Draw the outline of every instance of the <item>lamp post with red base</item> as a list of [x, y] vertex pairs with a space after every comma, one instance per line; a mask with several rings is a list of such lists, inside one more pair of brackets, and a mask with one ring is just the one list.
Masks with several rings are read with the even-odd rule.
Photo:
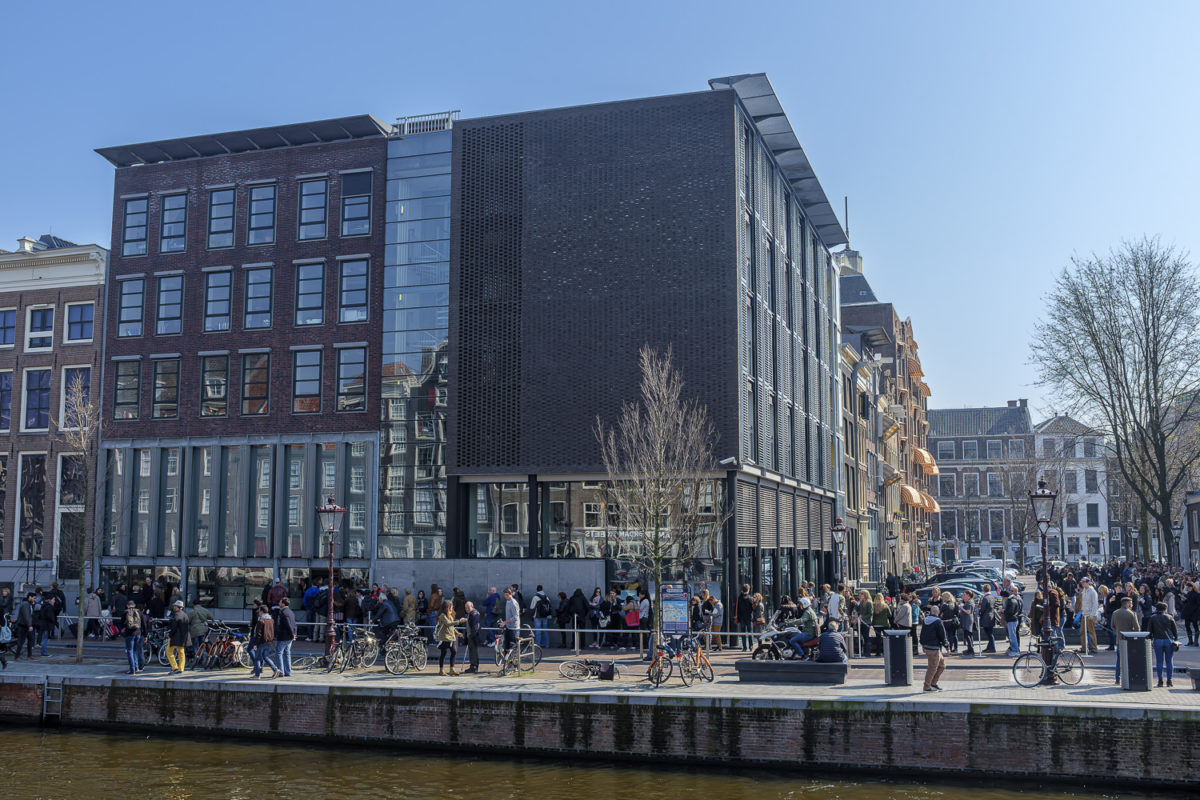
[[330, 495], [324, 505], [315, 507], [322, 530], [328, 541], [328, 601], [326, 635], [326, 657], [332, 657], [335, 645], [334, 596], [334, 584], [333, 555], [337, 530], [343, 515], [347, 509], [336, 504], [334, 497]]

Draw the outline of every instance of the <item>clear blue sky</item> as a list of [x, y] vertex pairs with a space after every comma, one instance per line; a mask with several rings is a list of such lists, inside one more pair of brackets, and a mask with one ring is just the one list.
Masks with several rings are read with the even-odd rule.
[[1155, 233], [1200, 257], [1199, 3], [904, 3], [510, 2], [214, 2], [22, 3], [8, 8], [0, 60], [4, 108], [0, 115], [0, 247], [11, 249], [19, 235], [53, 233], [78, 242], [108, 243], [113, 172], [94, 147], [369, 112], [384, 119], [455, 108], [470, 116], [706, 89], [708, 77], [767, 71], [835, 207], [850, 195], [852, 244], [862, 252], [876, 293], [913, 318], [935, 408], [1001, 404], [1009, 398], [1031, 397], [1037, 417], [1052, 406], [1033, 386], [1026, 341], [1054, 275], [1073, 254], [1106, 249], [1123, 238]]

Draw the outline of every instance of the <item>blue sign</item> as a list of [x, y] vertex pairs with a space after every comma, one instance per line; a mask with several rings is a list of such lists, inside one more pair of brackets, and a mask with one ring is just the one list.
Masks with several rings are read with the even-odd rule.
[[662, 605], [662, 629], [665, 635], [687, 635], [690, 630], [690, 601], [691, 593], [688, 585], [684, 583], [663, 583], [660, 588]]

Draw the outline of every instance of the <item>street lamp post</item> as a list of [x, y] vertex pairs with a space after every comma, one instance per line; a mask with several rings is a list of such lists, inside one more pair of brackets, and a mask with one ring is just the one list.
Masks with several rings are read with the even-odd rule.
[[1137, 527], [1133, 527], [1129, 529], [1130, 542], [1129, 545], [1129, 550], [1127, 556], [1127, 561], [1132, 561], [1135, 554], [1137, 544], [1140, 537], [1140, 529]]
[[322, 529], [328, 540], [328, 573], [329, 577], [328, 592], [328, 601], [326, 635], [326, 657], [332, 657], [335, 644], [333, 553], [337, 528], [346, 509], [337, 505], [333, 496], [329, 495], [324, 505], [315, 507]]
[[[1046, 664], [1051, 664], [1054, 656], [1048, 607], [1050, 599], [1047, 545], [1047, 533], [1053, 514], [1057, 494], [1047, 488], [1044, 480], [1039, 480], [1037, 491], [1029, 493], [1030, 503], [1039, 528], [1042, 563], [1042, 585], [1043, 605], [1041, 617], [1040, 646], [1042, 660]], [[1049, 686], [1058, 682], [1053, 670], [1048, 669], [1042, 683]]]
[[1172, 530], [1175, 543], [1175, 549], [1179, 567], [1183, 565], [1183, 559], [1182, 555], [1181, 544], [1183, 529], [1181, 522], [1177, 519], [1173, 522]]
[[[899, 538], [893, 526], [889, 526], [886, 535], [886, 540], [888, 547], [888, 571], [890, 572], [893, 565], [893, 559]], [[898, 567], [896, 572], [899, 572]]]
[[838, 517], [834, 521], [831, 527], [832, 536], [835, 546], [835, 558], [837, 566], [837, 578], [835, 581], [835, 586], [839, 583], [845, 583], [844, 573], [842, 561], [843, 547], [845, 541], [847, 529], [843, 522], [842, 518]]

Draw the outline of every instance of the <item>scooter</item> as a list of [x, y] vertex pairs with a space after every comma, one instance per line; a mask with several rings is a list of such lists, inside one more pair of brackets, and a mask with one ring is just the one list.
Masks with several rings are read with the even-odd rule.
[[797, 653], [789, 641], [802, 632], [796, 625], [787, 625], [779, 627], [779, 612], [776, 612], [760, 636], [758, 642], [751, 656], [754, 660], [769, 660], [798, 659], [811, 660], [814, 656], [818, 639], [814, 638], [811, 645], [805, 644], [803, 653]]

